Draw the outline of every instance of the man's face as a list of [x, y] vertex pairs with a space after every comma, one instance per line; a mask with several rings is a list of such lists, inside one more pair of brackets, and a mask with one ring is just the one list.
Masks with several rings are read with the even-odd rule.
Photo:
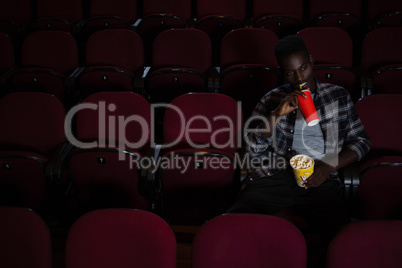
[[315, 81], [313, 73], [313, 58], [307, 55], [304, 51], [300, 51], [282, 59], [279, 63], [280, 69], [282, 73], [285, 83], [289, 83], [293, 89], [300, 89], [300, 84], [305, 89], [309, 88], [311, 92], [315, 93], [316, 84], [315, 86]]

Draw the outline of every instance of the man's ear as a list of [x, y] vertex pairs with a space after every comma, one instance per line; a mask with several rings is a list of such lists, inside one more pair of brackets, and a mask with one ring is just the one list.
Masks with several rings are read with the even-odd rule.
[[314, 59], [312, 55], [309, 55], [310, 60], [310, 64], [313, 65], [314, 65]]

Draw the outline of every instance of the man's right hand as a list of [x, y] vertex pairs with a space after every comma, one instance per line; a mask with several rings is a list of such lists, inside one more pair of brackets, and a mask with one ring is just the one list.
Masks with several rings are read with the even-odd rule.
[[279, 117], [283, 115], [288, 114], [292, 112], [298, 108], [298, 100], [297, 95], [304, 97], [302, 98], [306, 98], [306, 95], [300, 90], [294, 90], [294, 91], [288, 94], [281, 102], [277, 109], [276, 108], [273, 112], [276, 117]]

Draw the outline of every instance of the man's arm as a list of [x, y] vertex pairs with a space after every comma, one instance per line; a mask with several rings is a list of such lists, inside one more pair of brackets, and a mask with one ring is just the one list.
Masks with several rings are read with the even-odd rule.
[[[255, 156], [262, 152], [265, 152], [271, 142], [273, 133], [279, 120], [282, 115], [288, 114], [292, 112], [298, 108], [298, 100], [297, 95], [301, 95], [303, 97], [307, 97], [304, 93], [299, 90], [296, 90], [286, 95], [283, 99], [282, 99], [277, 107], [273, 110], [269, 111], [265, 110], [266, 104], [262, 102], [256, 108], [257, 114], [256, 112], [252, 115], [257, 116], [263, 117], [259, 119], [263, 122], [258, 126], [256, 131], [249, 132], [246, 138], [247, 150], [251, 156]], [[264, 107], [264, 109], [260, 107]]]
[[[345, 148], [337, 155], [337, 159], [332, 159], [324, 161], [326, 162], [320, 161], [316, 161], [313, 174], [308, 178], [304, 184], [306, 188], [317, 187], [323, 183], [329, 176], [332, 173], [357, 161], [359, 156], [353, 151], [347, 148]], [[338, 163], [335, 165], [331, 165], [331, 162]]]

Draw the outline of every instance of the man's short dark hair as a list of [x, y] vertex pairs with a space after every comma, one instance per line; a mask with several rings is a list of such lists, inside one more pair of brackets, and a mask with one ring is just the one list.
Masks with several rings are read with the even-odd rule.
[[294, 35], [290, 35], [281, 39], [275, 44], [274, 48], [274, 52], [278, 62], [284, 58], [288, 56], [298, 52], [303, 51], [305, 52], [308, 57], [310, 55], [309, 54], [306, 46], [304, 41], [300, 36]]

